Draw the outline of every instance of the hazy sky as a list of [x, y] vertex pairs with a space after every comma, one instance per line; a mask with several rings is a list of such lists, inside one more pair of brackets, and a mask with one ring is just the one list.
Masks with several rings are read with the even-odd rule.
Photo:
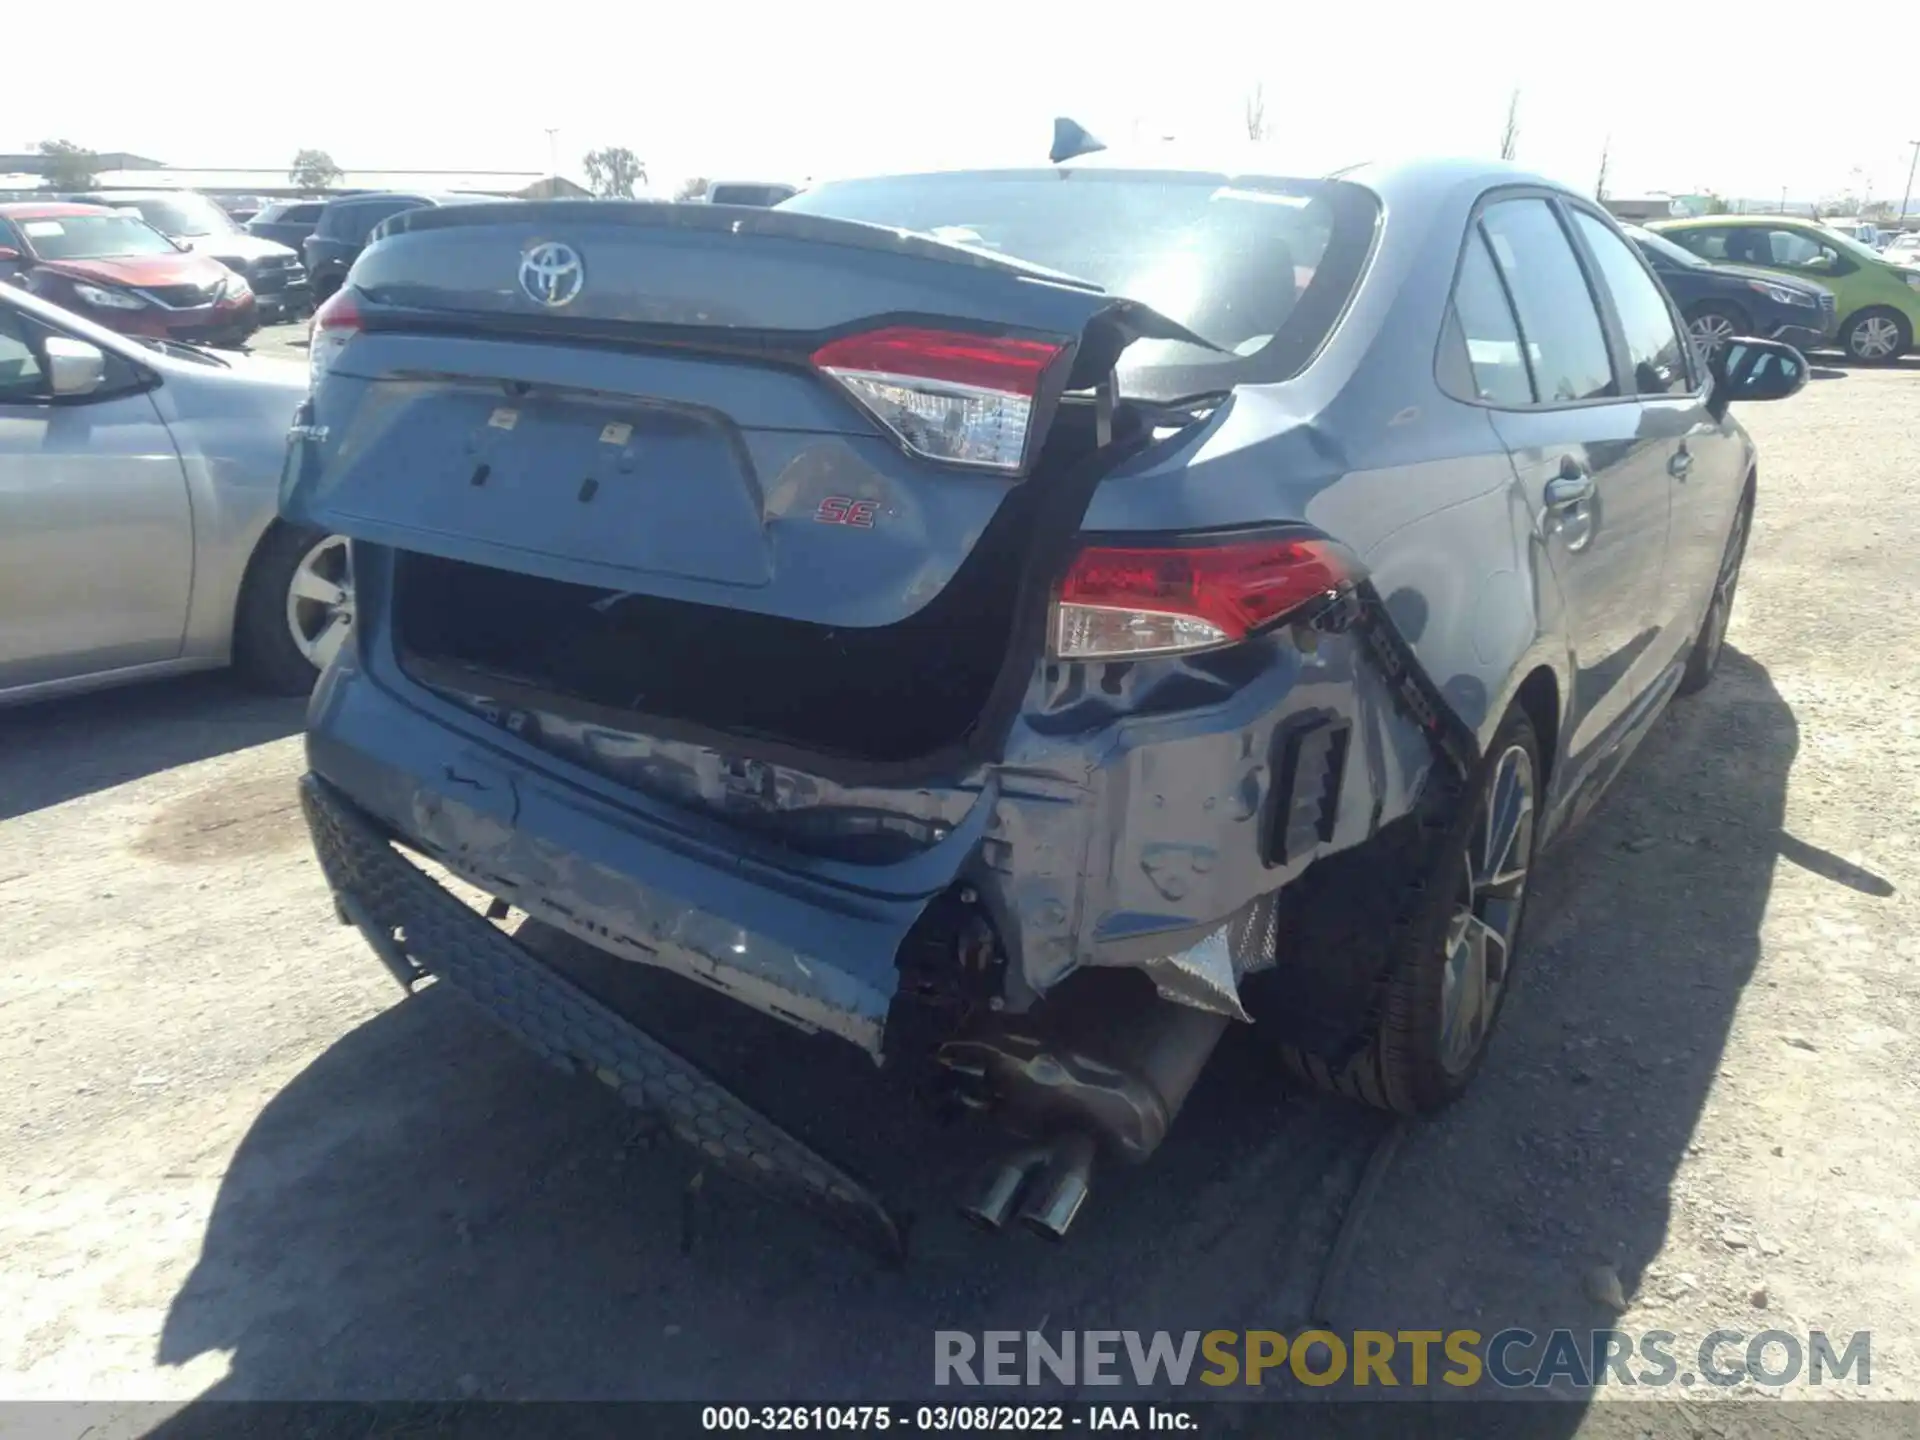
[[[1521, 88], [1520, 160], [1586, 189], [1611, 136], [1611, 191], [1711, 189], [1730, 196], [1822, 198], [1866, 183], [1872, 197], [1898, 200], [1920, 124], [1920, 94], [1902, 78], [1886, 85], [1850, 84], [1825, 31], [1759, 11], [1732, 23], [1718, 7], [1536, 3], [1290, 6], [1282, 3], [1078, 4], [821, 0], [801, 5], [520, 0], [467, 5], [357, 0], [156, 11], [150, 0], [96, 0], [78, 12], [32, 3], [9, 15], [0, 150], [57, 135], [97, 149], [130, 149], [177, 165], [282, 168], [299, 146], [323, 147], [345, 168], [546, 170], [549, 126], [557, 127], [562, 172], [578, 174], [585, 149], [617, 142], [642, 155], [658, 188], [689, 174], [798, 179], [881, 168], [1043, 158], [1054, 114], [1071, 114], [1110, 141], [1169, 132], [1194, 141], [1243, 133], [1245, 95], [1261, 81], [1275, 143], [1290, 164], [1309, 169], [1408, 150], [1495, 154], [1510, 91]], [[1903, 24], [1884, 8], [1858, 17], [1904, 54]], [[1800, 78], [1800, 89], [1769, 88], [1766, 77]], [[20, 64], [43, 44], [52, 64]]]

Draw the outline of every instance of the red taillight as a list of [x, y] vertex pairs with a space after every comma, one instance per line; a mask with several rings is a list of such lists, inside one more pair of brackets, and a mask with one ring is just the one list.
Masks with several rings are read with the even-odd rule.
[[1026, 456], [1035, 402], [1047, 371], [1067, 349], [1063, 343], [1025, 338], [988, 336], [915, 327], [889, 327], [832, 340], [812, 355], [813, 364], [843, 386], [911, 450], [934, 459], [1010, 472], [1019, 470]]
[[1352, 580], [1352, 565], [1332, 542], [1313, 536], [1289, 535], [1258, 539], [1159, 547], [1087, 547], [1077, 556], [1059, 590], [1053, 629], [1053, 652], [1061, 659], [1126, 658], [1206, 648], [1238, 641]]
[[311, 320], [309, 332], [309, 353], [310, 385], [316, 384], [326, 372], [337, 354], [362, 327], [362, 316], [350, 292], [342, 287], [317, 308]]

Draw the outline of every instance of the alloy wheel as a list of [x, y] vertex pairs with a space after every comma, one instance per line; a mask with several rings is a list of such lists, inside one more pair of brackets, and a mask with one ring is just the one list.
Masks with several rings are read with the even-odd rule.
[[355, 618], [350, 548], [345, 536], [326, 536], [307, 551], [295, 567], [289, 587], [286, 606], [287, 622], [296, 648], [318, 670], [325, 670], [349, 635]]
[[1900, 347], [1899, 325], [1889, 317], [1881, 315], [1869, 315], [1853, 326], [1849, 336], [1849, 349], [1855, 357], [1867, 360], [1877, 360], [1891, 358]]
[[1704, 358], [1712, 358], [1735, 336], [1735, 327], [1731, 320], [1721, 314], [1709, 313], [1697, 317], [1689, 322], [1689, 330]]
[[1440, 1059], [1447, 1072], [1458, 1076], [1471, 1066], [1485, 1042], [1509, 976], [1532, 855], [1536, 793], [1534, 763], [1526, 747], [1513, 744], [1499, 756], [1479, 803], [1479, 812], [1463, 856], [1455, 906], [1446, 931], [1440, 1014]]

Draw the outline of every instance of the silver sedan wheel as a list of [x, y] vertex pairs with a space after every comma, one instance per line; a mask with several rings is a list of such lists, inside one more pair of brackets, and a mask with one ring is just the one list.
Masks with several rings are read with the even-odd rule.
[[1861, 359], [1886, 359], [1895, 353], [1899, 345], [1899, 327], [1895, 321], [1885, 316], [1873, 315], [1864, 318], [1851, 329], [1849, 336], [1849, 348], [1852, 354]]
[[1735, 336], [1735, 327], [1730, 319], [1722, 315], [1709, 313], [1700, 316], [1689, 322], [1689, 329], [1703, 357], [1712, 358]]
[[1531, 858], [1535, 808], [1534, 764], [1526, 748], [1514, 744], [1500, 755], [1480, 802], [1480, 811], [1464, 855], [1454, 912], [1448, 925], [1440, 1011], [1440, 1058], [1447, 1071], [1457, 1075], [1467, 1070], [1484, 1044], [1509, 975]]
[[349, 635], [355, 620], [350, 548], [344, 535], [324, 537], [304, 554], [293, 572], [286, 603], [287, 624], [295, 646], [317, 670], [325, 670]]

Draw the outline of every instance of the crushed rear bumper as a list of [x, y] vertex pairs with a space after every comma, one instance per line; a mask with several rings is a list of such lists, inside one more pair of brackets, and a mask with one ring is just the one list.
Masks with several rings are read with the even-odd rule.
[[891, 1261], [902, 1257], [903, 1233], [885, 1207], [862, 1185], [727, 1091], [704, 1073], [557, 973], [399, 853], [372, 821], [317, 775], [301, 780], [302, 803], [320, 863], [341, 908], [404, 985], [430, 974], [545, 1060], [566, 1072], [590, 1072], [636, 1108], [654, 1112], [706, 1161], [757, 1188], [802, 1205]]

